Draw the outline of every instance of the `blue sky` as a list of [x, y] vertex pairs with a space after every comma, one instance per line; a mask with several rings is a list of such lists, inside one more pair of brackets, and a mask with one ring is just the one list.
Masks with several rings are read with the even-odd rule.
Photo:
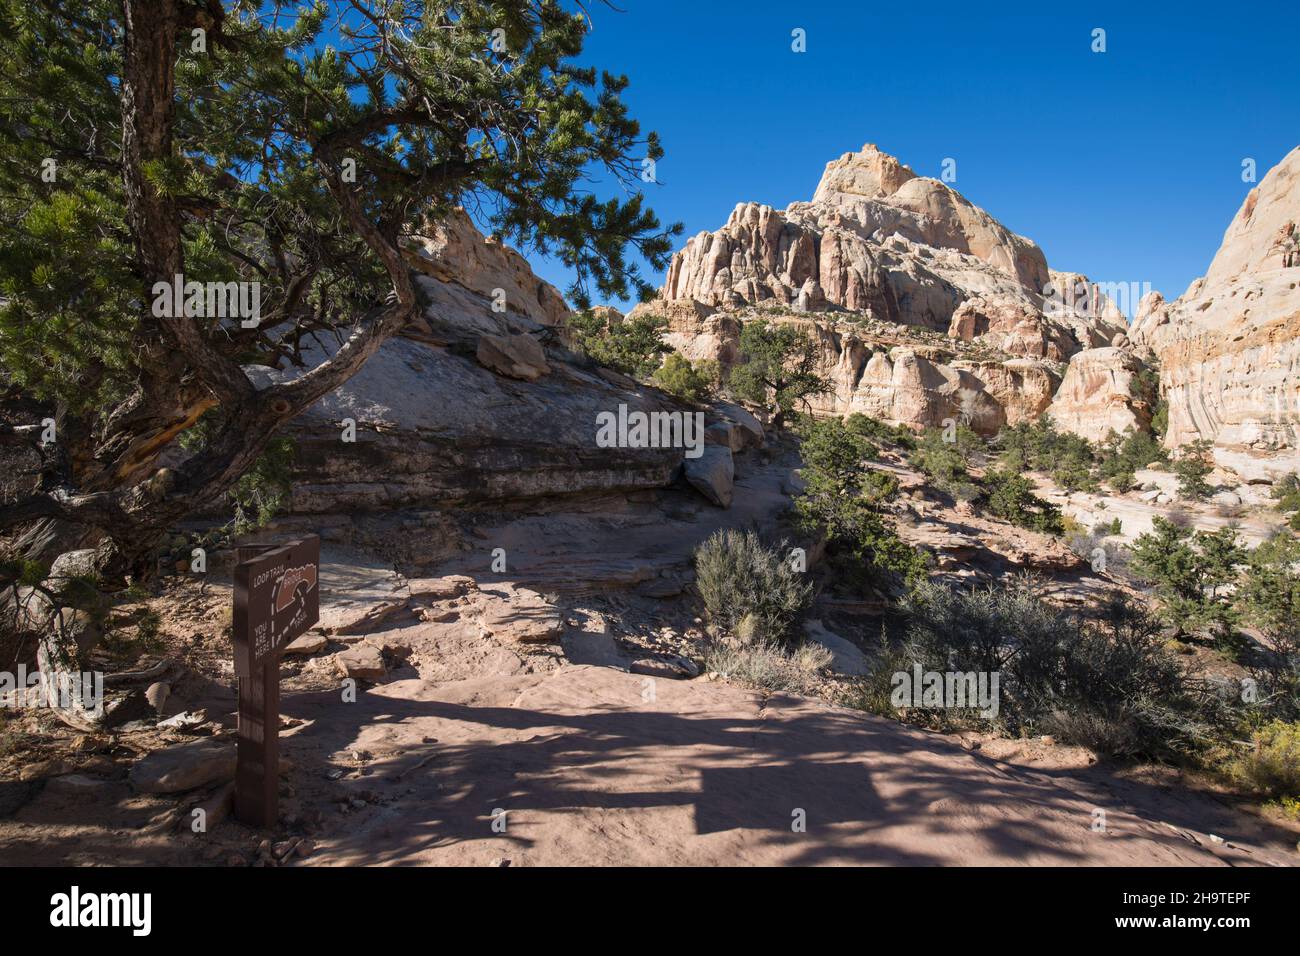
[[[720, 227], [737, 201], [759, 201], [779, 207], [810, 198], [826, 162], [871, 141], [922, 174], [938, 177], [945, 157], [956, 159], [957, 189], [1012, 229], [1040, 243], [1052, 267], [1080, 271], [1101, 282], [1148, 282], [1172, 299], [1204, 272], [1250, 185], [1242, 181], [1242, 159], [1255, 158], [1259, 178], [1300, 142], [1300, 10], [1290, 4], [1215, 6], [1189, 3], [1136, 12], [1132, 4], [1036, 5], [892, 4], [812, 0], [802, 3], [725, 0], [618, 0], [623, 13], [592, 3], [594, 26], [583, 61], [630, 76], [627, 101], [644, 128], [658, 130], [667, 149], [649, 198], [663, 220], [684, 222], [686, 236]], [[563, 289], [572, 279], [561, 266], [532, 257], [536, 271]], [[1091, 53], [1092, 29], [1106, 29], [1107, 53]], [[807, 53], [791, 52], [791, 30], [806, 30]]]

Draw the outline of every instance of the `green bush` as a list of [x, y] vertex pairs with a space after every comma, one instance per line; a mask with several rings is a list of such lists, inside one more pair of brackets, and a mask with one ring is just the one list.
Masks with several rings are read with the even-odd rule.
[[723, 529], [702, 543], [695, 551], [696, 585], [704, 604], [710, 623], [732, 636], [744, 630], [744, 636], [761, 640], [781, 641], [789, 638], [794, 624], [811, 602], [812, 589], [786, 558], [784, 544], [778, 549], [766, 548], [754, 532]]
[[806, 410], [809, 397], [829, 392], [831, 384], [817, 372], [820, 361], [820, 347], [813, 337], [797, 325], [786, 323], [772, 323], [765, 319], [744, 323], [738, 343], [740, 363], [732, 368], [728, 381], [729, 388], [740, 398], [772, 410], [772, 426], [777, 430], [803, 406]]
[[971, 483], [967, 468], [982, 457], [986, 449], [983, 441], [975, 432], [963, 424], [950, 429], [928, 428], [917, 441], [909, 457], [911, 465], [926, 474], [937, 488], [951, 494], [962, 485]]
[[1185, 672], [1179, 659], [1166, 648], [1159, 622], [1117, 594], [1092, 621], [1066, 612], [1044, 600], [1035, 581], [1022, 577], [981, 590], [960, 591], [932, 582], [917, 587], [904, 606], [909, 615], [905, 657], [930, 672], [1001, 672], [999, 722], [1013, 733], [1053, 733], [1063, 741], [1088, 746], [1110, 756], [1193, 754], [1227, 725], [1227, 705], [1210, 684]]
[[704, 360], [693, 364], [679, 353], [674, 352], [666, 357], [662, 365], [653, 373], [652, 381], [665, 391], [685, 401], [698, 404], [706, 402], [719, 388], [720, 368], [716, 361]]
[[990, 513], [1016, 525], [1047, 534], [1063, 534], [1065, 527], [1060, 509], [1055, 505], [1035, 495], [1033, 483], [1022, 474], [1005, 471], [992, 471], [983, 479], [986, 493], [985, 505]]
[[1275, 506], [1277, 510], [1284, 512], [1294, 512], [1300, 510], [1300, 480], [1295, 473], [1289, 473], [1275, 483], [1271, 491], [1271, 495], [1277, 502]]
[[1228, 773], [1233, 780], [1250, 791], [1273, 798], [1300, 798], [1300, 723], [1273, 720], [1253, 733], [1251, 750], [1238, 756], [1229, 762]]
[[885, 579], [915, 580], [924, 575], [927, 565], [924, 555], [902, 542], [880, 511], [897, 496], [898, 482], [894, 475], [868, 467], [867, 460], [876, 454], [877, 448], [858, 430], [837, 419], [805, 420], [800, 422], [802, 467], [801, 474], [806, 486], [795, 502], [796, 519], [804, 533], [825, 533], [828, 543], [828, 560], [839, 584], [859, 592]]
[[1248, 556], [1238, 543], [1235, 529], [1224, 528], [1214, 532], [1196, 531], [1157, 515], [1153, 520], [1153, 530], [1138, 537], [1131, 547], [1131, 569], [1138, 578], [1154, 586], [1161, 602], [1163, 616], [1181, 633], [1214, 626], [1221, 638], [1231, 635], [1239, 614], [1231, 603], [1228, 590], [1238, 577], [1237, 566]]
[[668, 322], [661, 317], [647, 314], [637, 316], [612, 325], [590, 312], [582, 312], [570, 317], [568, 324], [577, 350], [601, 366], [638, 379], [648, 378], [659, 368], [662, 357], [673, 350], [663, 341], [663, 332]]
[[916, 444], [915, 436], [907, 427], [900, 425], [890, 425], [860, 413], [852, 413], [845, 420], [845, 426], [853, 433], [876, 443], [902, 449], [913, 449]]
[[1182, 446], [1179, 450], [1179, 454], [1172, 464], [1172, 469], [1179, 480], [1179, 493], [1182, 497], [1194, 500], [1201, 500], [1209, 496], [1212, 490], [1206, 478], [1213, 470], [1213, 462], [1210, 452], [1212, 444], [1209, 440], [1200, 439]]

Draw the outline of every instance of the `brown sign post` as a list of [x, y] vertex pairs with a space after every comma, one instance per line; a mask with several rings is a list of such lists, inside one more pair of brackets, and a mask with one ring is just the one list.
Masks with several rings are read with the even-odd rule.
[[238, 679], [238, 724], [235, 810], [236, 818], [253, 827], [273, 827], [278, 819], [279, 755], [279, 659], [285, 647], [319, 620], [319, 537], [314, 535], [282, 546], [241, 546], [234, 576], [233, 640], [236, 675]]

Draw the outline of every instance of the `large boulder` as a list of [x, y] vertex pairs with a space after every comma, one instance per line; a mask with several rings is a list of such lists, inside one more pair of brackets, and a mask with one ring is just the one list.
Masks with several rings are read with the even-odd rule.
[[[726, 366], [739, 361], [738, 343], [744, 322], [759, 319], [799, 325], [815, 337], [819, 347], [818, 372], [831, 383], [831, 391], [810, 400], [814, 413], [842, 415], [857, 412], [913, 426], [935, 425], [959, 416], [984, 433], [1042, 414], [1067, 360], [1078, 351], [1108, 344], [1124, 331], [1124, 315], [1099, 287], [1078, 273], [1051, 271], [1036, 244], [1015, 234], [945, 184], [920, 176], [871, 144], [829, 163], [811, 201], [794, 203], [782, 210], [756, 203], [739, 203], [721, 229], [692, 236], [672, 259], [658, 300], [637, 307], [667, 320], [669, 344], [692, 359], [714, 359]], [[902, 334], [899, 327], [948, 333], [951, 350], [918, 333]]]
[[734, 463], [731, 449], [725, 445], [706, 444], [699, 458], [686, 458], [684, 464], [684, 475], [688, 483], [712, 503], [723, 508], [729, 508], [732, 501], [734, 481]]

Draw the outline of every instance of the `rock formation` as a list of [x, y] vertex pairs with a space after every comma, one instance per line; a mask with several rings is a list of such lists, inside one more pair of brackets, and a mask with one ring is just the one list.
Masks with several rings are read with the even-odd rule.
[[561, 294], [552, 286], [535, 275], [525, 258], [515, 250], [480, 233], [463, 209], [457, 209], [447, 217], [429, 226], [425, 236], [409, 244], [405, 250], [408, 262], [413, 269], [442, 283], [453, 283], [490, 300], [501, 289], [508, 309], [542, 325], [553, 326], [561, 325], [570, 312]]
[[1169, 304], [1156, 294], [1144, 300], [1130, 334], [1136, 346], [1159, 359], [1162, 393], [1170, 408], [1166, 442], [1171, 448], [1202, 437], [1214, 441], [1216, 459], [1249, 480], [1263, 480], [1300, 469], [1300, 262], [1295, 253], [1300, 244], [1300, 150], [1289, 153], [1244, 200], [1205, 276], [1194, 281], [1181, 298]]
[[1108, 347], [1083, 350], [1072, 357], [1064, 377], [1047, 411], [1059, 428], [1073, 432], [1093, 441], [1102, 441], [1112, 431], [1120, 435], [1127, 429], [1144, 430], [1150, 426], [1152, 410], [1141, 394], [1138, 377], [1142, 364], [1133, 354], [1120, 348]]
[[[426, 307], [420, 320], [381, 346], [356, 375], [298, 417], [288, 431], [298, 447], [289, 512], [300, 515], [343, 515], [387, 509], [435, 509], [458, 504], [504, 505], [513, 502], [662, 488], [684, 476], [685, 448], [599, 447], [596, 440], [600, 413], [683, 413], [683, 407], [665, 394], [615, 374], [577, 363], [558, 342], [567, 310], [558, 291], [534, 275], [519, 253], [480, 235], [464, 213], [457, 213], [422, 246], [407, 248]], [[749, 430], [760, 426], [742, 410], [709, 412], [710, 421], [736, 424], [727, 454], [762, 443]], [[723, 508], [730, 503], [730, 472], [718, 466], [702, 494]], [[258, 387], [299, 374], [297, 369], [248, 368]], [[328, 339], [304, 344], [309, 366], [338, 343]], [[342, 440], [348, 419], [355, 425], [355, 441]], [[717, 465], [719, 452], [709, 451], [706, 460]], [[606, 320], [621, 319], [613, 309]], [[505, 311], [493, 306], [504, 298]]]
[[[941, 182], [921, 177], [871, 144], [829, 163], [812, 199], [781, 210], [754, 203], [740, 203], [720, 230], [696, 234], [673, 258], [658, 300], [636, 308], [666, 317], [669, 343], [690, 358], [735, 363], [741, 323], [756, 318], [806, 323], [823, 344], [822, 372], [832, 381], [833, 392], [814, 401], [813, 410], [829, 414], [857, 411], [920, 427], [960, 415], [984, 433], [1045, 411], [1072, 355], [1086, 349], [1109, 346], [1126, 331], [1123, 314], [1082, 274], [1051, 271], [1040, 249]], [[926, 339], [923, 330], [947, 334]]]

